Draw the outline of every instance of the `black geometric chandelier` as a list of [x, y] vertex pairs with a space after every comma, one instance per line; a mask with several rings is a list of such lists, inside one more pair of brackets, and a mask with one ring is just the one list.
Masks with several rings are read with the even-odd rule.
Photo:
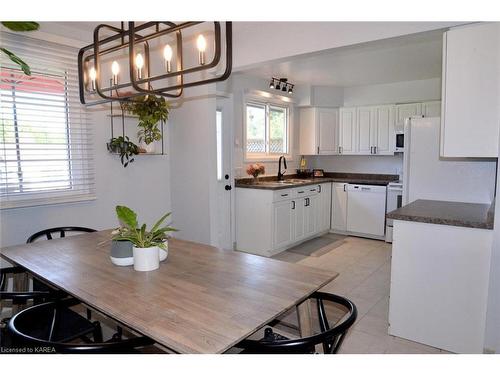
[[272, 77], [269, 86], [271, 89], [275, 88], [276, 90], [280, 90], [289, 94], [293, 93], [294, 84], [289, 83], [287, 78], [278, 78]]
[[221, 29], [221, 22], [188, 22], [176, 23], [165, 21], [152, 21], [137, 25], [133, 22], [128, 22], [128, 28], [123, 21], [120, 28], [100, 23], [93, 32], [93, 43], [81, 48], [78, 54], [79, 91], [81, 103], [88, 106], [116, 101], [128, 102], [148, 94], [172, 98], [181, 97], [184, 88], [198, 86], [225, 80], [230, 76], [232, 68], [232, 22], [224, 22], [224, 38]]

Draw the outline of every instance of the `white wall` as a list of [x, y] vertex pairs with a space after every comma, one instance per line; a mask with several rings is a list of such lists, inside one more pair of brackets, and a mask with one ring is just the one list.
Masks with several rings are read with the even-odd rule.
[[121, 165], [118, 156], [109, 154], [106, 148], [106, 143], [109, 139], [110, 135], [108, 112], [99, 111], [91, 114], [91, 124], [93, 131], [94, 156], [96, 191], [97, 199], [87, 202], [0, 210], [0, 224], [1, 230], [0, 247], [24, 243], [29, 235], [37, 231], [51, 227], [67, 225], [85, 226], [97, 229], [104, 229], [118, 226], [114, 209], [117, 204], [129, 206], [137, 212], [141, 221], [151, 224], [165, 213], [171, 210], [170, 189], [170, 177], [169, 156], [137, 156], [134, 163], [125, 168]]
[[344, 106], [355, 106], [377, 104], [388, 104], [423, 101], [437, 100], [441, 99], [441, 78], [434, 78], [423, 80], [398, 82], [394, 83], [371, 85], [347, 87], [344, 88]]
[[394, 156], [375, 156], [353, 155], [331, 156], [324, 155], [320, 156], [310, 156], [306, 157], [308, 168], [320, 168], [330, 172], [366, 173], [387, 174], [400, 174], [402, 169], [403, 161], [402, 154], [397, 154]]

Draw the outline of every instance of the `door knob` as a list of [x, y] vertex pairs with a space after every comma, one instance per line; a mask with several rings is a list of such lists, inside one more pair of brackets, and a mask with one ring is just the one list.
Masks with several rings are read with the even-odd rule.
[[225, 190], [228, 191], [232, 190], [232, 186], [230, 185], [225, 185]]

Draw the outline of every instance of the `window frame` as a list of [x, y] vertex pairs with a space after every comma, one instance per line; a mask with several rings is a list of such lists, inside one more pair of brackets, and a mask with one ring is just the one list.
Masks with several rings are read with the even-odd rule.
[[[65, 134], [64, 145], [61, 149], [66, 151], [66, 157], [61, 159], [67, 166], [67, 173], [63, 176], [67, 181], [67, 186], [55, 187], [50, 188], [50, 182], [42, 188], [25, 191], [21, 188], [17, 189], [15, 180], [0, 196], [0, 210], [12, 209], [56, 204], [88, 201], [96, 199], [94, 159], [93, 150], [93, 133], [89, 115], [85, 108], [76, 102], [75, 86], [77, 70], [72, 58], [73, 48], [49, 41], [34, 39], [21, 35], [6, 33], [6, 44], [15, 44], [23, 58], [30, 63], [33, 74], [41, 77], [58, 79], [64, 87], [64, 91], [61, 95], [61, 103], [58, 109], [64, 119], [64, 130], [60, 132]], [[23, 97], [33, 101], [35, 107], [38, 100], [45, 100], [36, 96], [37, 90], [23, 91], [13, 90], [7, 99], [15, 103], [19, 98], [22, 102]], [[2, 70], [7, 69], [17, 72], [19, 68], [2, 58]], [[23, 155], [16, 154], [15, 160], [11, 164], [19, 167], [23, 162]], [[16, 137], [13, 146], [15, 150], [23, 147], [24, 141]], [[13, 129], [21, 127], [23, 119], [18, 121], [13, 113]], [[22, 181], [17, 181], [18, 187], [22, 186]], [[32, 93], [34, 98], [29, 99]], [[44, 158], [39, 161], [43, 164]]]
[[[283, 101], [278, 98], [266, 97], [254, 95], [245, 95], [243, 103], [243, 146], [244, 162], [277, 161], [283, 154], [288, 160], [292, 160], [293, 134], [293, 106], [288, 102]], [[265, 142], [266, 152], [262, 153], [251, 153], [247, 151], [247, 106], [250, 105], [260, 106], [265, 108]], [[286, 152], [282, 153], [273, 153], [269, 152], [270, 133], [269, 118], [269, 114], [271, 107], [285, 109], [286, 113], [286, 129], [285, 134]]]

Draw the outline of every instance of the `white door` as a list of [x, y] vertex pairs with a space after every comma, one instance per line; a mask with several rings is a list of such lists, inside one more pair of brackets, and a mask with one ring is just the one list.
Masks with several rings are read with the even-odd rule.
[[359, 107], [357, 110], [357, 129], [358, 133], [357, 142], [357, 154], [368, 155], [373, 153], [372, 140], [374, 137], [373, 132], [374, 128], [373, 119], [373, 112], [372, 107]]
[[232, 233], [235, 233], [234, 222], [232, 214], [234, 211], [233, 207], [234, 203], [234, 183], [232, 171], [232, 120], [232, 100], [228, 98], [218, 98], [217, 99], [216, 124], [217, 156], [217, 213], [216, 213], [217, 246], [226, 249], [233, 249], [233, 237]]
[[376, 139], [373, 143], [374, 149], [374, 154], [385, 155], [393, 155], [395, 150], [395, 141], [394, 118], [394, 106], [380, 106], [375, 108], [375, 115], [374, 113], [376, 131], [374, 135]]
[[318, 201], [318, 210], [319, 212], [317, 216], [318, 220], [317, 229], [318, 232], [326, 231], [330, 229], [331, 211], [332, 187], [332, 183], [326, 183], [324, 184], [318, 185], [319, 198]]
[[347, 184], [341, 183], [334, 183], [332, 194], [332, 209], [331, 216], [332, 214], [331, 225], [332, 229], [337, 231], [344, 232], [347, 230], [347, 204], [348, 206], [346, 187], [347, 189]]
[[338, 110], [334, 109], [319, 108], [317, 113], [318, 119], [318, 136], [319, 154], [336, 154], [338, 146], [337, 136], [338, 130]]
[[289, 245], [293, 240], [293, 225], [294, 225], [292, 212], [293, 202], [288, 200], [286, 201], [278, 202], [273, 204], [273, 248], [275, 249], [283, 247]]
[[305, 203], [304, 206], [304, 235], [306, 238], [314, 235], [317, 231], [317, 224], [318, 210], [319, 206], [318, 203], [319, 195], [312, 195], [312, 196], [304, 198]]
[[339, 154], [352, 154], [356, 153], [356, 108], [341, 108], [339, 112], [339, 120], [340, 124], [339, 129]]

